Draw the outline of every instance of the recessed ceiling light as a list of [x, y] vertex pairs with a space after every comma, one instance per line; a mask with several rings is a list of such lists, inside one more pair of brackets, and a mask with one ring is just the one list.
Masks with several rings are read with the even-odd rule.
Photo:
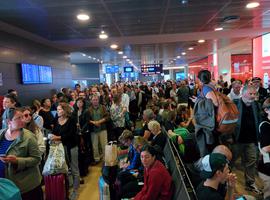
[[91, 58], [91, 56], [88, 56], [88, 58]]
[[96, 60], [95, 56], [93, 59], [94, 60]]
[[131, 59], [126, 59], [127, 62], [131, 61], [129, 60]]
[[[176, 59], [177, 58], [172, 59], [175, 61]], [[173, 62], [173, 61], [172, 60], [172, 62]]]
[[118, 54], [121, 55], [123, 54], [123, 51], [118, 51]]
[[197, 41], [200, 43], [204, 43], [206, 41], [202, 39], [201, 39]]
[[118, 47], [118, 45], [116, 44], [112, 44], [110, 47], [113, 49], [117, 49]]
[[182, 55], [186, 55], [186, 52], [182, 52]]
[[215, 28], [215, 31], [222, 31], [223, 29], [223, 27], [219, 27]]
[[82, 56], [86, 56], [86, 54], [82, 54]]
[[260, 4], [261, 3], [255, 2], [251, 2], [247, 4], [246, 7], [247, 8], [249, 9], [258, 7]]
[[126, 59], [128, 57], [124, 55], [123, 58], [124, 59]]
[[102, 39], [107, 39], [108, 37], [108, 35], [104, 32], [106, 31], [101, 31], [100, 35], [99, 33], [99, 38]]
[[189, 47], [188, 50], [194, 50], [194, 48], [193, 47]]
[[90, 16], [89, 18], [89, 15], [85, 14], [79, 14], [78, 16], [77, 14], [77, 19], [83, 21], [89, 20]]
[[182, 57], [181, 56], [177, 56], [178, 59]]

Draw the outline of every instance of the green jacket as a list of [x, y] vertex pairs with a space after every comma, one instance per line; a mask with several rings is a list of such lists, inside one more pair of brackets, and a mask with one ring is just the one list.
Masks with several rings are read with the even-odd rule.
[[[22, 193], [28, 192], [32, 190], [41, 184], [41, 176], [39, 168], [39, 164], [41, 160], [41, 157], [36, 138], [29, 130], [23, 129], [21, 135], [16, 139], [15, 139], [6, 152], [7, 155], [16, 155], [18, 163], [16, 165], [9, 163], [7, 164], [5, 174], [6, 178], [9, 179], [15, 183]], [[0, 140], [2, 140], [7, 129], [2, 129], [0, 132]]]

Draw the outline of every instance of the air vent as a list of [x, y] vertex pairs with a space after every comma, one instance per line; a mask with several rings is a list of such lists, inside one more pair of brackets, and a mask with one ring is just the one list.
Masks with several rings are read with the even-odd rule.
[[226, 16], [228, 17], [224, 17], [223, 20], [224, 23], [234, 23], [240, 20], [240, 17], [238, 16]]

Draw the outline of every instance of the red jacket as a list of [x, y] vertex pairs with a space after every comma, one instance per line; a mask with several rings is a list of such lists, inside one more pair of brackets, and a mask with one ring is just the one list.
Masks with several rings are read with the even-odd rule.
[[169, 173], [162, 163], [160, 161], [156, 160], [152, 166], [148, 169], [144, 169], [144, 185], [141, 191], [135, 196], [135, 200], [170, 200], [172, 195], [172, 179]]

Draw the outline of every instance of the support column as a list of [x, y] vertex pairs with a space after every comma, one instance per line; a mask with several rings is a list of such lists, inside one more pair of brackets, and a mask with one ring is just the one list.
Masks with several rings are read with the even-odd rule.
[[223, 80], [228, 82], [229, 83], [230, 83], [231, 75], [231, 53], [227, 51], [227, 52], [222, 51], [218, 51], [217, 53], [218, 61], [218, 65], [217, 63], [218, 69], [218, 75], [222, 75], [223, 76]]

